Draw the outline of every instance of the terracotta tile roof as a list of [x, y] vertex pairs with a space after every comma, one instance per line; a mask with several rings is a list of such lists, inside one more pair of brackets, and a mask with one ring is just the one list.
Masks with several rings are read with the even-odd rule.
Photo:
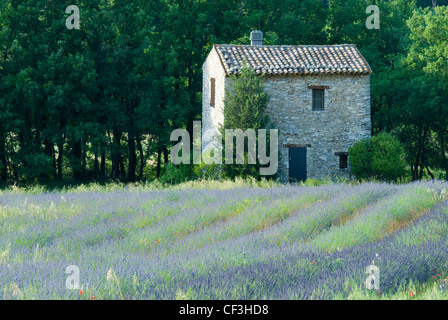
[[258, 73], [264, 73], [268, 75], [307, 74], [369, 74], [373, 72], [370, 67], [355, 45], [349, 44], [343, 44], [341, 45], [323, 45], [269, 46], [235, 45], [213, 45], [217, 51], [227, 75], [232, 74], [238, 74], [242, 66], [245, 58], [253, 69]]

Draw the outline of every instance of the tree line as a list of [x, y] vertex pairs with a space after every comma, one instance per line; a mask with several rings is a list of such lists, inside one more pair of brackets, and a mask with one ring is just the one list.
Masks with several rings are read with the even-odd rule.
[[[432, 175], [434, 170], [444, 170], [448, 177], [448, 163], [446, 152], [448, 140], [447, 87], [448, 1], [414, 0], [367, 1], [363, 0], [149, 0], [99, 0], [73, 1], [80, 8], [80, 29], [66, 29], [66, 4], [45, 0], [1, 0], [0, 9], [0, 181], [17, 180], [39, 181], [58, 180], [85, 181], [108, 178], [131, 181], [162, 176], [169, 161], [170, 132], [179, 127], [192, 132], [193, 121], [201, 117], [202, 64], [214, 43], [248, 44], [251, 30], [263, 30], [266, 45], [325, 44], [355, 43], [371, 66], [373, 134], [384, 131], [395, 133], [405, 146], [413, 179], [421, 179], [424, 173]], [[380, 8], [380, 29], [366, 29], [365, 22], [368, 16], [365, 8], [374, 3]]]

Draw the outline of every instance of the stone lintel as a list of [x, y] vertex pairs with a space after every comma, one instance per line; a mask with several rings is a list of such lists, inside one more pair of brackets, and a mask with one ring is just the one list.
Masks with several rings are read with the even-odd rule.
[[283, 147], [286, 148], [310, 148], [311, 146], [311, 144], [302, 145], [296, 144], [284, 144]]
[[330, 87], [328, 86], [319, 86], [311, 85], [313, 86], [308, 86], [308, 89], [318, 89], [322, 90], [326, 89], [330, 89]]

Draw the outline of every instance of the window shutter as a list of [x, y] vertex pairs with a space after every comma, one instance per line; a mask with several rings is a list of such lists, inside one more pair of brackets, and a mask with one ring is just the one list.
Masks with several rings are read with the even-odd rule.
[[211, 107], [215, 107], [215, 78], [211, 78], [210, 81], [210, 103]]

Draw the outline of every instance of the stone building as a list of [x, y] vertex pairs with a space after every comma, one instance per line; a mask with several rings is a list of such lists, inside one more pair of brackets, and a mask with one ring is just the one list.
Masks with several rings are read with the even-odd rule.
[[351, 174], [348, 156], [348, 149], [361, 139], [371, 136], [370, 87], [371, 68], [354, 44], [332, 45], [293, 45], [272, 46], [262, 45], [262, 31], [252, 31], [251, 36], [251, 45], [214, 45], [203, 65], [202, 138], [204, 151], [206, 150], [223, 119], [225, 90], [231, 90], [233, 80], [229, 75], [238, 75], [245, 60], [259, 74], [264, 74], [266, 89], [271, 98], [266, 111], [275, 128], [279, 129], [279, 147], [280, 155], [278, 171], [282, 182]]

